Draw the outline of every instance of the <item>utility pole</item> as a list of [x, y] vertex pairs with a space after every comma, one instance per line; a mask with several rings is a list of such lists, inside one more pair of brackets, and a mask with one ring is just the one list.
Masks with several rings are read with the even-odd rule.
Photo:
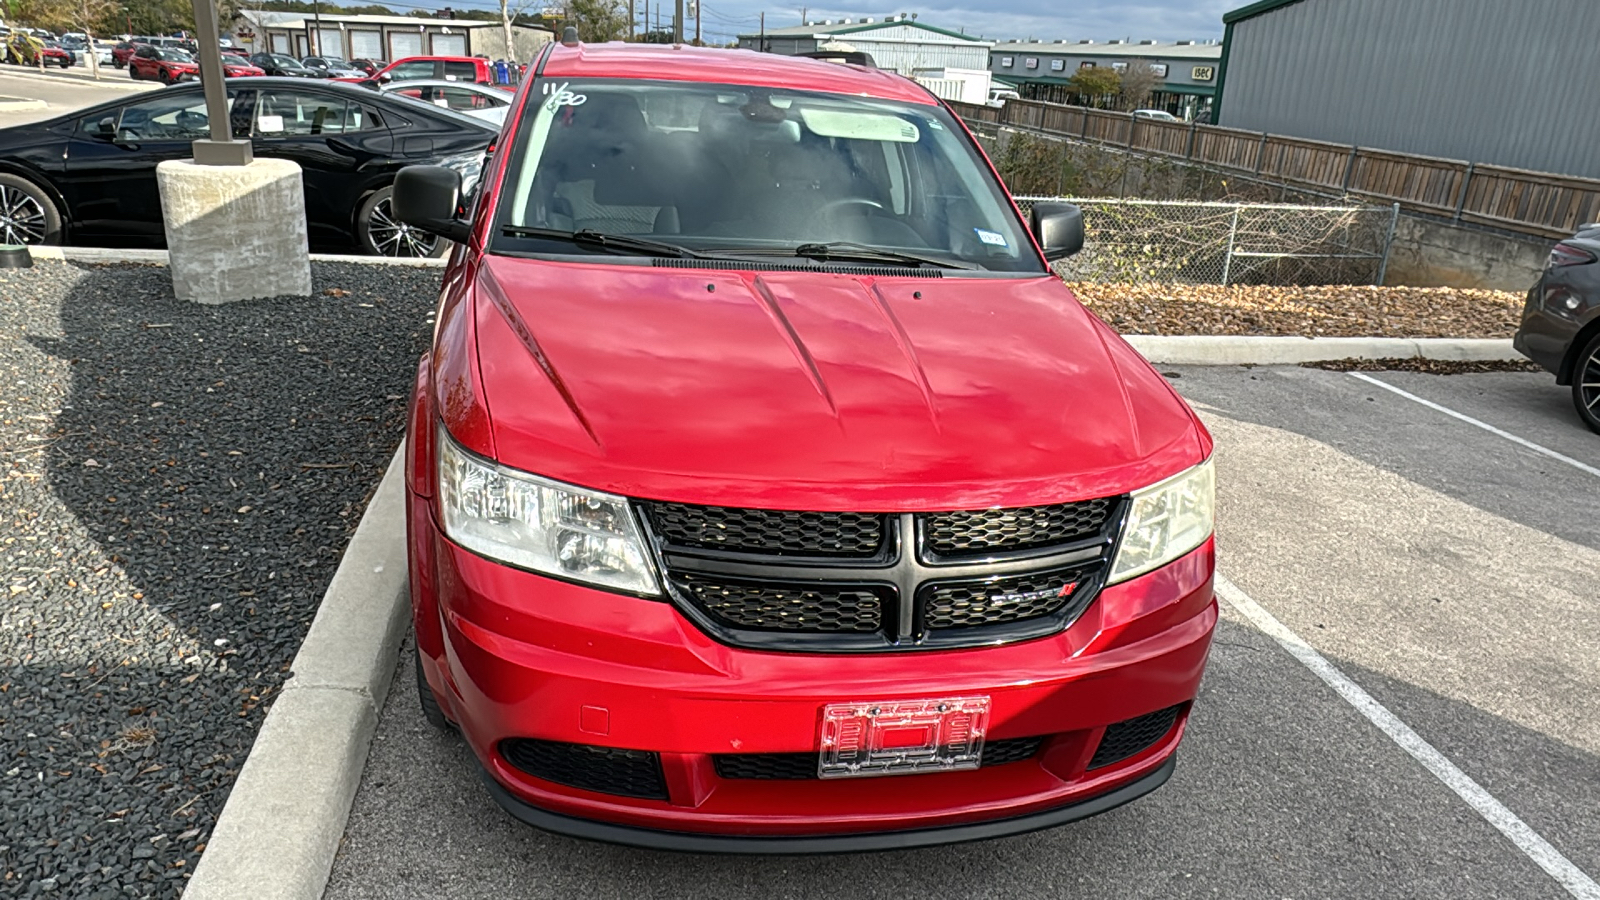
[[635, 37], [636, 30], [635, 5], [635, 0], [628, 0], [629, 36], [630, 41]]
[[764, 11], [760, 14], [760, 32], [758, 48], [758, 52], [767, 52], [767, 48], [765, 36], [765, 14]]
[[675, 6], [673, 22], [673, 39], [675, 44], [682, 44], [684, 40], [684, 0], [675, 0]]
[[309, 45], [310, 55], [317, 56], [321, 56], [320, 49], [320, 0], [314, 0], [314, 29], [312, 39]]
[[702, 35], [702, 29], [701, 25], [703, 12], [703, 4], [700, 0], [696, 0], [693, 6], [695, 25], [695, 31], [694, 44], [697, 46], [703, 46]]

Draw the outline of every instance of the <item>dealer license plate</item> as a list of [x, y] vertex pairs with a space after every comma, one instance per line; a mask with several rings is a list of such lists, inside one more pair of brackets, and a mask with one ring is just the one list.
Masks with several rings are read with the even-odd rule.
[[953, 698], [828, 704], [823, 711], [819, 776], [823, 779], [924, 773], [976, 769], [980, 765], [991, 701], [986, 695]]

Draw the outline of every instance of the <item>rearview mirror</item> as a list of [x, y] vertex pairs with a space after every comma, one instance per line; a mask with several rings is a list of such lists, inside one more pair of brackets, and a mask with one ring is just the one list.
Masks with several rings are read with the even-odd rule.
[[470, 235], [470, 223], [456, 217], [460, 205], [462, 180], [460, 173], [453, 169], [436, 166], [407, 166], [397, 174], [392, 190], [391, 207], [394, 217], [405, 224], [458, 243], [465, 243]]
[[1031, 229], [1047, 260], [1054, 261], [1068, 257], [1080, 251], [1084, 247], [1085, 236], [1081, 210], [1074, 204], [1055, 202], [1036, 202], [1031, 209], [1030, 221]]

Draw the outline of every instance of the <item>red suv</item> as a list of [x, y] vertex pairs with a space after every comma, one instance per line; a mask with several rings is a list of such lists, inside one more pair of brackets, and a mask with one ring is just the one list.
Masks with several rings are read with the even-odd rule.
[[[480, 84], [497, 85], [492, 63], [485, 59], [473, 57], [439, 56], [420, 56], [405, 58], [389, 64], [368, 76], [357, 78], [340, 78], [335, 80], [352, 82], [375, 81], [382, 83], [428, 79], [455, 81], [466, 81]], [[514, 90], [514, 86], [500, 85], [509, 90]]]
[[474, 191], [463, 201], [458, 172], [414, 166], [398, 174], [392, 209], [403, 223], [459, 242], [445, 277], [435, 342], [417, 373], [407, 444], [409, 560], [421, 701], [431, 721], [460, 727], [496, 800], [525, 822], [568, 834], [661, 848], [745, 852], [824, 852], [912, 846], [1018, 833], [1089, 816], [1146, 794], [1169, 778], [1215, 628], [1212, 440], [1195, 415], [1147, 362], [1078, 302], [1048, 266], [1084, 242], [1077, 207], [1040, 202], [1023, 218], [963, 123], [918, 83], [869, 68], [749, 52], [631, 44], [544, 50]]

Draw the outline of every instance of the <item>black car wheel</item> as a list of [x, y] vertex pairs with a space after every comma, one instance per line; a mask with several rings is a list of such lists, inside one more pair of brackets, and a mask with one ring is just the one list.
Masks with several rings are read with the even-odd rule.
[[1580, 417], [1591, 430], [1600, 433], [1600, 334], [1596, 334], [1582, 349], [1573, 367], [1572, 388], [1574, 404]]
[[0, 244], [59, 244], [61, 233], [61, 217], [52, 199], [36, 185], [22, 178], [7, 174], [0, 174]]
[[358, 218], [358, 234], [362, 248], [367, 254], [394, 257], [429, 258], [442, 256], [448, 251], [449, 242], [400, 222], [393, 217], [391, 204], [392, 188], [385, 187], [371, 195], [363, 205]]
[[140, 80], [137, 68], [133, 66], [129, 63], [127, 68], [130, 79], [135, 80]]
[[173, 84], [175, 79], [171, 75], [170, 71], [163, 69], [158, 72], [158, 80], [164, 84], [169, 86]]
[[59, 62], [59, 66], [64, 69], [70, 67], [72, 63], [71, 58], [67, 59], [64, 59]]

